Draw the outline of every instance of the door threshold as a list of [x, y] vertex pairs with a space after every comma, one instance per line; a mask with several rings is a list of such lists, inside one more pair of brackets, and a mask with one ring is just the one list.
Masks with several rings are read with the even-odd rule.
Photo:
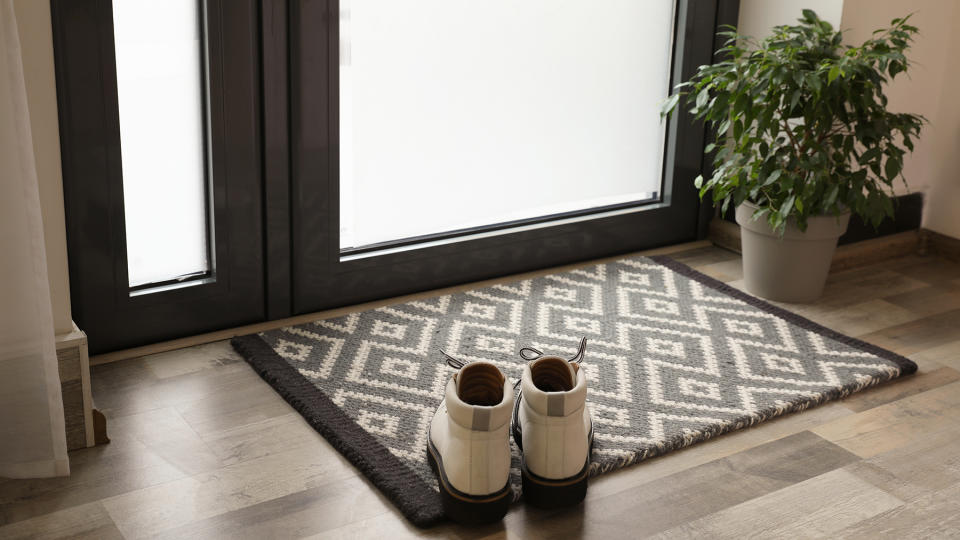
[[162, 342], [90, 356], [91, 366], [140, 357], [228, 339], [238, 336], [262, 332], [287, 326], [303, 324], [320, 320], [344, 316], [349, 314], [378, 308], [383, 306], [423, 299], [489, 286], [508, 281], [534, 278], [544, 275], [571, 270], [599, 263], [607, 262], [633, 255], [662, 255], [711, 246], [710, 240], [700, 240], [631, 253], [591, 260], [469, 283], [337, 308], [215, 331]]

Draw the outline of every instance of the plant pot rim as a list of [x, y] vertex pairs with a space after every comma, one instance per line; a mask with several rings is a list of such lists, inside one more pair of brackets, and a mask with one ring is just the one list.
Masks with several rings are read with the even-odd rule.
[[846, 232], [851, 214], [849, 209], [839, 215], [825, 214], [807, 217], [807, 231], [800, 231], [794, 218], [789, 218], [782, 236], [771, 228], [765, 219], [753, 220], [753, 214], [760, 207], [749, 201], [745, 201], [737, 206], [735, 214], [736, 222], [745, 230], [766, 236], [777, 237], [787, 241], [817, 241], [835, 239], [840, 237]]
[[[747, 206], [755, 211], [761, 207], [759, 205], [749, 200], [745, 200], [739, 206]], [[807, 219], [812, 219], [830, 217], [834, 217], [834, 214], [817, 214], [819, 215], [811, 216]], [[849, 208], [847, 208], [835, 217], [841, 217], [845, 215], [850, 215], [851, 211]], [[792, 221], [795, 219], [791, 217], [788, 219]]]

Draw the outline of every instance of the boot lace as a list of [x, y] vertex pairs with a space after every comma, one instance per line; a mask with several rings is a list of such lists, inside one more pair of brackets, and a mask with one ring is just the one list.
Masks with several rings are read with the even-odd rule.
[[[532, 361], [544, 356], [544, 353], [538, 349], [531, 347], [525, 347], [520, 349], [519, 354], [525, 361]], [[449, 354], [442, 349], [438, 351], [444, 356], [446, 364], [454, 369], [459, 370], [465, 366], [469, 362], [455, 357]], [[585, 354], [587, 342], [587, 337], [582, 337], [576, 354], [567, 361], [578, 365], [583, 361]], [[514, 387], [519, 386], [519, 379]]]

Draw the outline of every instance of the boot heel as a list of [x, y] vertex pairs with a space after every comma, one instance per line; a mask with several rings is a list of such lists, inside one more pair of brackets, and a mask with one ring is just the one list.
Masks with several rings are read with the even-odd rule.
[[452, 520], [463, 525], [482, 525], [500, 521], [507, 512], [512, 499], [512, 490], [509, 484], [509, 479], [503, 488], [492, 494], [480, 496], [474, 496], [460, 492], [448, 484], [445, 472], [435, 456], [433, 448], [428, 445], [428, 460], [431, 467], [438, 476], [441, 502], [445, 515]]
[[545, 479], [534, 474], [523, 464], [521, 468], [522, 475], [523, 495], [524, 500], [532, 506], [547, 509], [571, 506], [578, 504], [585, 498], [588, 484], [588, 463], [578, 474], [566, 479]]
[[507, 496], [502, 496], [491, 501], [484, 502], [464, 500], [449, 492], [441, 486], [440, 492], [442, 505], [446, 516], [458, 523], [471, 526], [493, 523], [500, 521], [507, 512], [511, 498]]

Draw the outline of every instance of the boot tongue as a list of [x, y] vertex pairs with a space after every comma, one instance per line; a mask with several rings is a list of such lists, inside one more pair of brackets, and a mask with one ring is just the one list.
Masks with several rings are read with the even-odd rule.
[[545, 357], [534, 361], [530, 365], [532, 380], [535, 386], [539, 389], [545, 392], [565, 392], [574, 389], [576, 378], [576, 366], [567, 360], [557, 357]]
[[470, 405], [493, 406], [500, 404], [503, 399], [504, 376], [497, 367], [492, 364], [483, 362], [474, 362], [466, 365], [460, 370], [455, 379], [457, 396], [465, 403]]

